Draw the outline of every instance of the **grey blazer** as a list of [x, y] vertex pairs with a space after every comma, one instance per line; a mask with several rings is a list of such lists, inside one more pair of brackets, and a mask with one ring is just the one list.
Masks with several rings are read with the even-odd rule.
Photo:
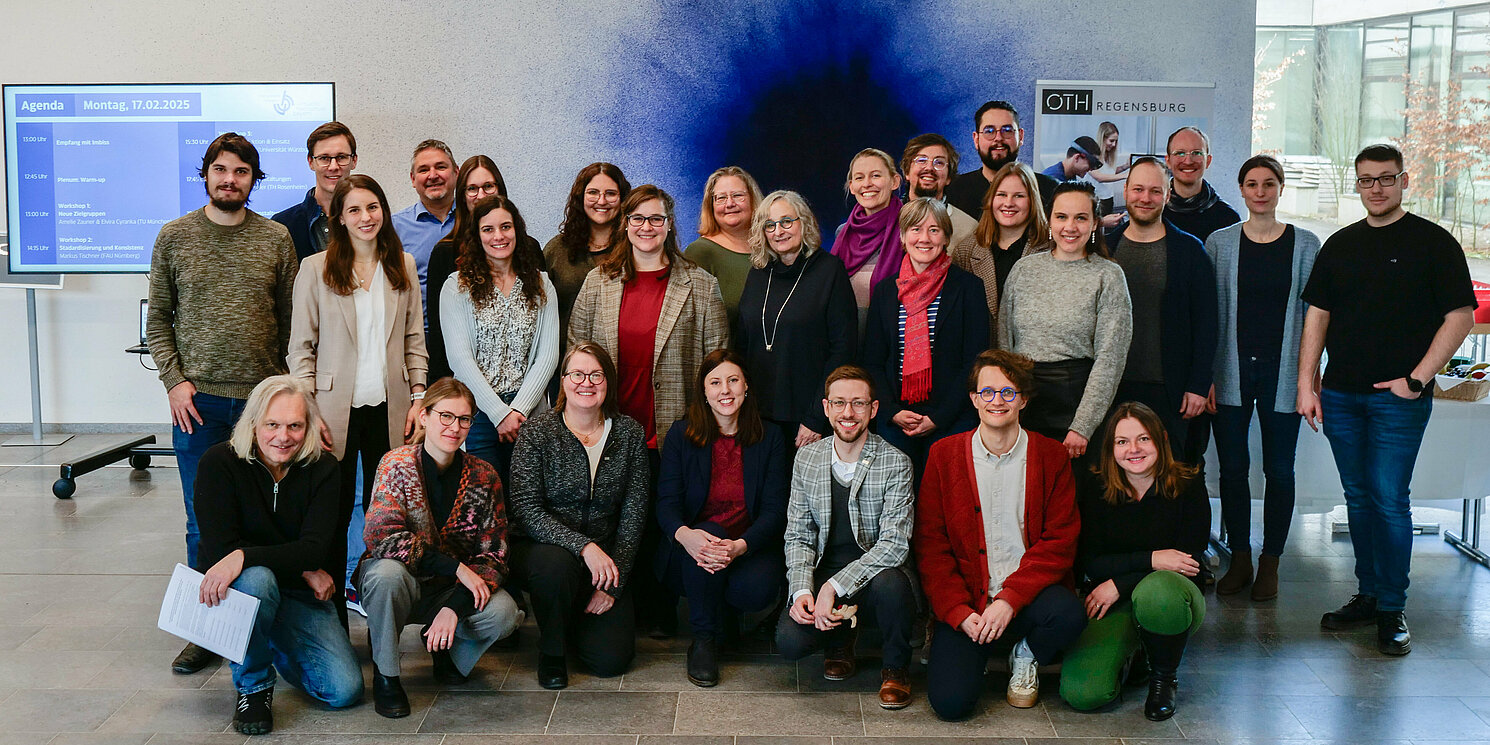
[[[862, 589], [876, 575], [888, 569], [902, 569], [914, 583], [909, 544], [914, 522], [914, 496], [912, 488], [912, 466], [909, 458], [876, 434], [868, 434], [851, 487], [848, 508], [854, 538], [866, 553], [832, 577], [848, 597]], [[785, 535], [785, 552], [789, 597], [801, 591], [814, 592], [813, 574], [826, 549], [831, 519], [832, 436], [811, 443], [798, 451], [793, 469]]]
[[[1217, 405], [1241, 406], [1240, 380], [1236, 322], [1238, 317], [1237, 298], [1239, 256], [1243, 222], [1213, 232], [1204, 243], [1215, 269], [1218, 305], [1218, 342], [1215, 359], [1214, 377]], [[1286, 311], [1274, 411], [1281, 413], [1293, 413], [1296, 409], [1298, 362], [1306, 307], [1301, 295], [1321, 246], [1318, 237], [1309, 230], [1294, 226], [1294, 244], [1291, 282], [1289, 294], [1292, 300]]]

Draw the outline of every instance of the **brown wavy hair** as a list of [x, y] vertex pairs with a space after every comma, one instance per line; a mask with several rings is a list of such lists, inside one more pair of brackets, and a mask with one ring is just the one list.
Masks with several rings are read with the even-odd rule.
[[1153, 471], [1158, 493], [1166, 499], [1175, 499], [1198, 473], [1198, 468], [1176, 460], [1173, 455], [1168, 435], [1159, 416], [1144, 403], [1130, 401], [1119, 404], [1110, 415], [1102, 428], [1098, 462], [1090, 468], [1099, 477], [1103, 490], [1103, 499], [1114, 506], [1137, 500], [1143, 495], [1137, 494], [1126, 477], [1126, 472], [1118, 465], [1114, 453], [1115, 430], [1118, 423], [1129, 418], [1137, 420], [1148, 433], [1157, 449], [1157, 460]]
[[[572, 184], [566, 203], [563, 221], [558, 234], [559, 239], [566, 252], [568, 260], [573, 264], [583, 262], [589, 250], [590, 222], [584, 211], [584, 193], [590, 181], [597, 175], [605, 175], [617, 183], [622, 204], [628, 197], [632, 187], [619, 167], [607, 162], [595, 162], [581, 169]], [[624, 231], [621, 211], [618, 204], [617, 214], [611, 221], [611, 235], [607, 252], [614, 248], [617, 234]]]
[[372, 177], [361, 174], [353, 174], [339, 180], [329, 205], [330, 218], [323, 282], [338, 295], [351, 295], [359, 286], [353, 271], [354, 249], [346, 226], [340, 218], [347, 197], [353, 189], [364, 189], [374, 193], [383, 215], [383, 223], [376, 236], [376, 256], [392, 288], [400, 293], [410, 288], [411, 282], [405, 271], [402, 244], [393, 226], [392, 212], [383, 189]]
[[688, 441], [696, 447], [710, 446], [721, 434], [717, 420], [707, 402], [706, 387], [708, 375], [724, 363], [732, 363], [739, 367], [747, 389], [738, 413], [736, 440], [743, 448], [759, 443], [765, 434], [755, 397], [748, 396], [749, 380], [744, 357], [733, 349], [721, 348], [710, 352], [702, 361], [685, 412], [686, 429], [685, 434]]
[[695, 264], [684, 256], [679, 246], [673, 198], [660, 188], [651, 184], [645, 184], [632, 189], [621, 205], [619, 222], [613, 231], [610, 252], [598, 266], [606, 277], [626, 282], [636, 278], [635, 262], [625, 221], [642, 203], [654, 199], [662, 202], [667, 220], [668, 233], [664, 239], [663, 250], [668, 266], [676, 268]]
[[524, 221], [516, 205], [503, 195], [499, 194], [480, 199], [471, 211], [466, 230], [459, 236], [456, 259], [459, 287], [469, 293], [474, 306], [481, 307], [491, 302], [496, 290], [491, 274], [492, 268], [481, 241], [480, 221], [494, 210], [504, 209], [512, 216], [514, 231], [514, 251], [511, 258], [513, 271], [522, 284], [522, 293], [530, 308], [536, 309], [545, 299], [541, 276], [542, 258], [530, 245]]

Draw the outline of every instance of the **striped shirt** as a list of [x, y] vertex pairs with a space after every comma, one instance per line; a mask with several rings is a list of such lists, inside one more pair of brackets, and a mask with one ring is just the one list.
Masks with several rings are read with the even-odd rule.
[[[937, 324], [937, 318], [940, 301], [940, 293], [927, 307], [929, 347], [934, 350]], [[905, 349], [906, 328], [908, 315], [905, 307], [902, 303], [898, 309], [898, 319], [897, 324], [900, 355], [903, 361]]]

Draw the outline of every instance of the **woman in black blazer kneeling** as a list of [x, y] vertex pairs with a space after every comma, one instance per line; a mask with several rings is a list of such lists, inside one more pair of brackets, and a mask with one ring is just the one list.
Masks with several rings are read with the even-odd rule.
[[688, 650], [687, 677], [695, 686], [708, 687], [718, 684], [718, 641], [726, 604], [744, 612], [765, 610], [777, 598], [785, 573], [782, 545], [789, 486], [789, 470], [784, 440], [778, 428], [764, 426], [750, 391], [741, 354], [721, 348], [704, 357], [683, 419], [675, 423], [664, 444], [658, 487], [657, 518], [668, 541], [658, 555], [657, 570], [662, 580], [687, 596], [694, 641]]
[[904, 204], [898, 219], [904, 255], [898, 272], [876, 286], [871, 297], [864, 343], [864, 362], [881, 394], [877, 433], [911, 458], [918, 486], [931, 444], [947, 435], [968, 431], [977, 424], [976, 412], [966, 405], [965, 381], [973, 360], [987, 347], [989, 327], [982, 283], [976, 276], [951, 263], [947, 248], [951, 233], [951, 220], [942, 202], [920, 197]]

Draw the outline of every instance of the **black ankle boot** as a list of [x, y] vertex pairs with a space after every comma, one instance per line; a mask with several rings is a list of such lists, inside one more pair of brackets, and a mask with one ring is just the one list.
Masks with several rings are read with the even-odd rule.
[[1146, 718], [1153, 721], [1164, 721], [1174, 716], [1177, 702], [1177, 670], [1189, 634], [1161, 635], [1140, 629], [1140, 637], [1149, 665], [1149, 691], [1144, 710]]
[[409, 716], [411, 712], [409, 700], [398, 676], [385, 676], [375, 670], [373, 680], [373, 695], [375, 712], [381, 716], [388, 718], [400, 718]]
[[719, 683], [718, 649], [717, 640], [700, 638], [694, 641], [689, 648], [687, 658], [687, 677], [690, 682], [699, 687], [713, 687]]

